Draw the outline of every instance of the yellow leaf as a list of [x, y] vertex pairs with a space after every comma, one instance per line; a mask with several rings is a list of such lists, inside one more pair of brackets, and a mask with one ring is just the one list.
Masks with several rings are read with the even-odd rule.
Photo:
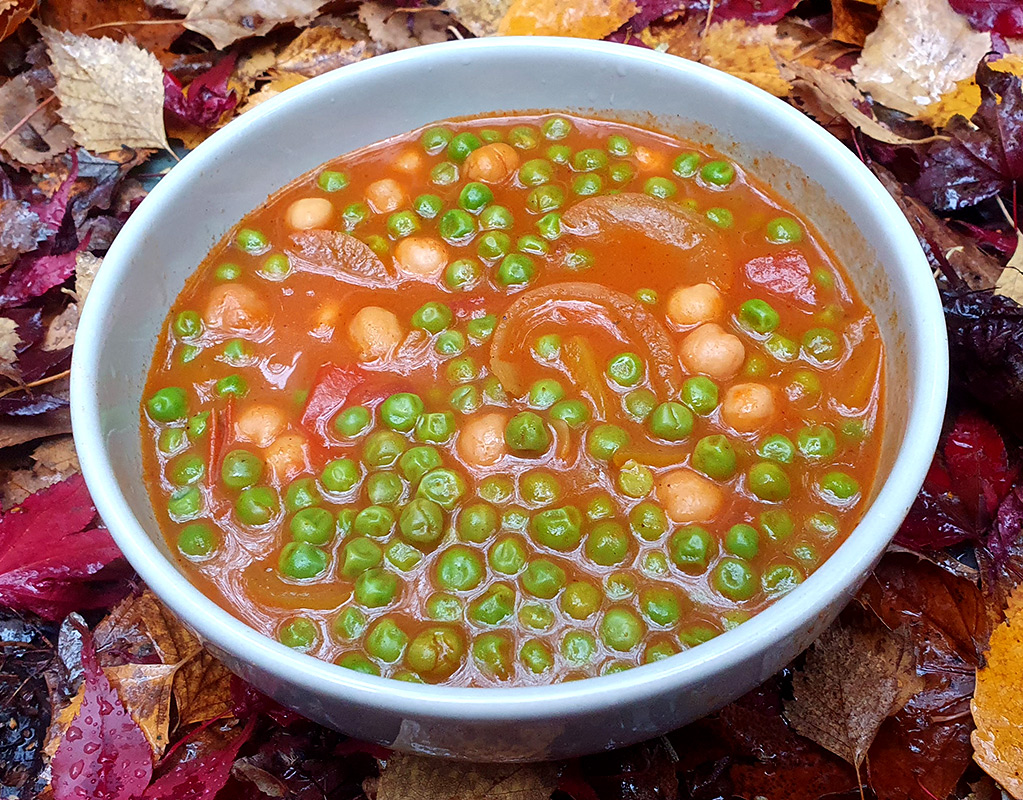
[[724, 22], [712, 24], [704, 34], [701, 62], [747, 81], [779, 97], [786, 97], [791, 90], [791, 85], [782, 75], [776, 59], [788, 60], [794, 58], [799, 44], [795, 39], [779, 35], [775, 25], [747, 25], [740, 20], [729, 20]]
[[974, 760], [1016, 800], [1023, 798], [1023, 671], [1019, 668], [1023, 660], [1023, 588], [1018, 587], [1010, 597], [1005, 621], [993, 631], [984, 667], [977, 672], [977, 681], [971, 708], [976, 728], [971, 737], [974, 750]]
[[152, 54], [129, 41], [116, 42], [110, 39], [68, 34], [41, 26], [43, 38], [47, 45], [56, 81], [55, 94], [61, 102], [59, 114], [71, 128], [77, 143], [93, 152], [109, 152], [125, 147], [169, 149], [163, 119], [164, 92], [162, 67]]
[[317, 26], [305, 30], [283, 50], [272, 67], [273, 74], [293, 73], [309, 78], [364, 59], [373, 55], [367, 42], [347, 38], [340, 29], [328, 26]]
[[876, 102], [913, 115], [956, 87], [957, 82], [973, 75], [981, 58], [991, 49], [991, 35], [972, 30], [966, 19], [952, 10], [947, 0], [890, 0], [883, 9], [877, 29], [868, 36], [857, 64], [851, 69], [859, 90], [870, 93]]
[[131, 663], [103, 669], [129, 714], [143, 732], [152, 749], [155, 760], [162, 755], [168, 743], [168, 734], [173, 680], [179, 665], [149, 664], [138, 664]]
[[279, 25], [292, 24], [298, 27], [305, 27], [315, 18], [326, 0], [145, 0], [150, 5], [158, 5], [184, 15], [183, 26], [209, 38], [217, 49], [223, 49], [237, 40], [266, 34]]
[[245, 113], [265, 101], [307, 80], [305, 76], [295, 73], [290, 73], [273, 77], [270, 82], [265, 84], [256, 92], [248, 96], [245, 101], [238, 109], [239, 114]]
[[445, 0], [440, 7], [451, 12], [455, 19], [476, 36], [480, 37], [496, 35], [501, 20], [506, 15], [514, 0]]
[[[936, 128], [943, 127], [957, 114], [970, 118], [975, 114], [981, 104], [981, 93], [973, 74], [959, 82], [954, 89], [946, 93], [937, 101], [927, 106], [917, 114], [916, 118]], [[1011, 73], [1023, 78], [1023, 56], [1009, 54], [996, 61], [989, 62], [988, 65], [992, 70]]]
[[515, 0], [499, 25], [498, 32], [502, 35], [548, 35], [595, 39], [601, 39], [618, 29], [638, 11], [632, 0], [579, 0], [569, 3], [562, 0]]

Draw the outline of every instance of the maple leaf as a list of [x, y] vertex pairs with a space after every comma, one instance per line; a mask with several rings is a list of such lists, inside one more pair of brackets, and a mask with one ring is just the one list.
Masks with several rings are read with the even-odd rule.
[[947, 0], [890, 0], [882, 11], [877, 29], [867, 36], [861, 55], [852, 72], [859, 89], [872, 95], [874, 100], [894, 109], [913, 114], [955, 88], [957, 82], [969, 76], [983, 56], [991, 49], [990, 35], [972, 30], [966, 21], [951, 9]]
[[84, 687], [80, 709], [64, 735], [52, 761], [52, 783], [55, 800], [80, 800], [83, 796], [101, 800], [130, 800], [140, 795], [149, 783], [153, 769], [150, 747], [142, 731], [125, 709], [120, 698], [98, 664], [91, 634], [82, 625], [82, 660]]
[[499, 25], [498, 33], [502, 35], [550, 35], [597, 39], [601, 39], [615, 31], [628, 21], [639, 10], [632, 0], [579, 0], [570, 4], [553, 0], [514, 0]]
[[150, 5], [158, 5], [185, 16], [182, 22], [184, 27], [210, 38], [216, 49], [221, 50], [238, 40], [256, 36], [263, 36], [279, 25], [292, 24], [298, 27], [305, 27], [314, 19], [327, 0], [145, 0]]
[[509, 800], [548, 800], [557, 785], [557, 771], [555, 765], [542, 763], [534, 764], [474, 764], [421, 757], [404, 753], [393, 753], [382, 771], [377, 791], [377, 800], [477, 800], [481, 798], [505, 798]]
[[852, 625], [839, 622], [831, 626], [810, 649], [804, 667], [793, 676], [793, 699], [785, 704], [785, 716], [796, 731], [858, 767], [885, 718], [901, 709], [910, 698], [923, 688], [916, 676], [913, 651], [905, 635], [887, 632], [875, 621], [871, 625], [869, 620]]
[[106, 607], [120, 592], [104, 583], [101, 571], [121, 562], [121, 555], [106, 529], [95, 526], [96, 512], [83, 479], [77, 475], [27, 498], [23, 504], [0, 517], [0, 604], [13, 608], [32, 611], [47, 619], [59, 619], [76, 609]]
[[184, 91], [180, 81], [167, 71], [164, 72], [164, 107], [168, 113], [182, 122], [202, 128], [209, 128], [215, 125], [223, 115], [235, 107], [238, 102], [237, 94], [228, 88], [228, 80], [232, 73], [237, 59], [236, 54], [231, 54], [205, 72], [195, 77]]
[[951, 6], [959, 13], [967, 17], [975, 28], [994, 32], [1007, 37], [1023, 37], [1023, 7], [1018, 0], [950, 0]]
[[222, 749], [209, 752], [195, 758], [181, 760], [151, 784], [142, 795], [142, 800], [212, 800], [228, 781], [232, 766], [242, 746], [250, 739], [257, 720], [254, 716], [233, 737], [228, 745]]
[[976, 80], [981, 92], [981, 104], [970, 121], [960, 116], [954, 117], [945, 129], [951, 140], [931, 144], [922, 159], [920, 176], [913, 186], [914, 192], [936, 210], [954, 210], [972, 206], [995, 195], [1023, 177], [1023, 92], [1020, 78], [1010, 73], [993, 70], [982, 62], [976, 71]]
[[183, 664], [176, 675], [174, 683], [174, 693], [177, 706], [179, 725], [187, 725], [203, 722], [224, 716], [232, 710], [234, 703], [232, 691], [233, 675], [227, 668], [208, 651], [203, 650]]
[[60, 115], [74, 131], [76, 142], [95, 152], [115, 151], [123, 147], [169, 149], [163, 122], [164, 89], [162, 67], [153, 55], [129, 41], [117, 42], [111, 39], [74, 35], [44, 27], [40, 30], [48, 48], [56, 81], [55, 93], [61, 102]]

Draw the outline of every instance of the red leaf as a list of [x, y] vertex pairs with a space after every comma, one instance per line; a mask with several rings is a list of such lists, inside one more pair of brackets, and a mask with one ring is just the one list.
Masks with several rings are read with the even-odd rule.
[[51, 198], [43, 202], [35, 204], [30, 204], [29, 208], [36, 214], [45, 227], [51, 230], [51, 236], [57, 232], [65, 215], [70, 196], [70, 192], [78, 178], [79, 170], [78, 156], [77, 151], [71, 150], [71, 166], [67, 177]]
[[[732, 19], [737, 19], [756, 24], [771, 24], [777, 22], [796, 6], [800, 0], [719, 0], [713, 4], [712, 20], [716, 21]], [[710, 5], [710, 0], [687, 0], [686, 7], [692, 14], [707, 15]]]
[[811, 280], [811, 269], [804, 255], [796, 250], [789, 250], [777, 254], [751, 259], [745, 266], [746, 275], [751, 282], [775, 294], [809, 305], [816, 305], [816, 293]]
[[1016, 470], [1009, 465], [1007, 452], [1003, 440], [994, 425], [973, 412], [963, 412], [958, 418], [945, 440], [943, 451], [952, 485], [968, 511], [977, 522], [977, 528], [985, 527], [992, 518], [1000, 503], [1008, 493], [1016, 476]]
[[1004, 255], [1009, 256], [1015, 252], [1018, 242], [1018, 237], [1013, 233], [985, 228], [968, 222], [960, 221], [959, 225], [967, 230], [980, 244], [992, 247], [999, 251]]
[[678, 11], [686, 6], [685, 0], [636, 0], [637, 12], [627, 24], [634, 32], [638, 32], [646, 28], [654, 22], [661, 19], [671, 13]]
[[17, 609], [32, 611], [47, 619], [60, 620], [73, 610], [107, 607], [120, 595], [119, 586], [101, 582], [115, 576], [97, 574], [111, 565], [122, 566], [121, 554], [106, 529], [94, 526], [96, 512], [82, 476], [76, 475], [30, 496], [23, 503], [0, 518], [0, 604]]
[[1017, 0], [950, 0], [950, 4], [955, 11], [966, 16], [974, 28], [984, 31], [992, 31], [1003, 36], [1016, 37], [1023, 37], [1023, 5]]
[[239, 735], [235, 737], [225, 749], [209, 753], [197, 758], [180, 761], [168, 772], [155, 781], [145, 792], [143, 796], [144, 800], [212, 800], [227, 782], [231, 772], [231, 768], [242, 746], [250, 737], [255, 725], [256, 717], [251, 717]]
[[91, 634], [82, 626], [82, 657], [84, 692], [81, 707], [65, 734], [52, 760], [52, 783], [55, 800], [130, 800], [139, 796], [149, 783], [153, 770], [151, 748], [142, 731], [125, 709], [116, 691], [112, 687], [98, 663]]
[[235, 107], [238, 101], [236, 92], [228, 88], [228, 80], [233, 71], [237, 55], [231, 54], [204, 73], [199, 75], [191, 81], [187, 88], [183, 90], [180, 82], [170, 72], [164, 71], [165, 111], [183, 122], [202, 128], [209, 128], [216, 124], [224, 113]]
[[916, 550], [932, 550], [950, 546], [978, 537], [981, 533], [973, 526], [959, 498], [951, 490], [952, 482], [940, 456], [936, 455], [922, 488], [895, 538], [897, 544]]

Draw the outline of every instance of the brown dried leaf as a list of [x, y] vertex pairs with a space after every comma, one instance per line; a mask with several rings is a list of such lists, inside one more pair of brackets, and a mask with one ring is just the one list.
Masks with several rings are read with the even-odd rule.
[[308, 80], [305, 76], [295, 73], [276, 76], [254, 93], [248, 96], [245, 101], [237, 110], [237, 114], [242, 114], [285, 91]]
[[[40, 104], [51, 94], [44, 87], [32, 84], [30, 73], [21, 73], [0, 86], [0, 140], [5, 140], [0, 148], [8, 154], [13, 163], [31, 166], [42, 164], [65, 152], [73, 143], [73, 132], [58, 117], [50, 105], [39, 108]], [[10, 133], [20, 124], [15, 134]]]
[[185, 726], [215, 719], [230, 713], [233, 707], [231, 688], [233, 675], [224, 665], [204, 649], [183, 665], [176, 675], [173, 688], [178, 712], [178, 725]]
[[81, 471], [74, 443], [73, 436], [58, 436], [41, 443], [30, 456], [35, 463], [34, 469], [40, 474], [49, 474], [58, 476], [62, 480]]
[[76, 253], [75, 276], [75, 296], [79, 304], [84, 304], [97, 272], [102, 264], [102, 258], [97, 256], [86, 250]]
[[71, 302], [58, 314], [49, 321], [41, 347], [46, 351], [62, 349], [68, 346], [73, 345], [80, 317], [79, 306], [76, 302]]
[[38, 215], [29, 209], [27, 204], [16, 200], [0, 199], [0, 266], [10, 265], [21, 254], [34, 250], [37, 244], [45, 238]]
[[28, 19], [37, 4], [37, 0], [0, 0], [0, 41], [8, 37], [24, 22]]
[[[15, 417], [7, 416], [0, 420], [0, 449], [47, 437], [71, 432], [69, 409], [64, 408], [29, 417]], [[5, 508], [10, 507], [5, 504]]]
[[549, 35], [596, 39], [601, 39], [618, 29], [637, 12], [637, 6], [630, 0], [579, 0], [569, 3], [558, 0], [514, 0], [498, 27], [499, 35]]
[[377, 800], [492, 800], [548, 800], [558, 781], [556, 765], [544, 763], [534, 764], [471, 764], [428, 758], [396, 752], [388, 761], [381, 774], [377, 790]]
[[42, 27], [41, 31], [49, 51], [57, 83], [55, 92], [61, 102], [60, 115], [73, 129], [77, 143], [95, 152], [109, 152], [125, 147], [169, 149], [163, 122], [164, 87], [162, 67], [151, 53], [128, 41], [116, 42], [111, 39], [77, 36]]
[[17, 333], [17, 323], [6, 317], [0, 317], [0, 371], [9, 370], [15, 363], [17, 359], [16, 347], [20, 344], [21, 340]]
[[990, 33], [974, 31], [964, 17], [954, 12], [946, 0], [892, 0], [884, 6], [877, 29], [867, 37], [861, 56], [852, 71], [859, 89], [872, 95], [875, 101], [909, 114], [914, 114], [956, 88], [957, 82], [973, 75], [980, 60], [991, 48]]
[[326, 26], [317, 26], [302, 31], [281, 53], [272, 67], [273, 74], [295, 74], [310, 78], [364, 59], [373, 55], [366, 41], [353, 40], [344, 35], [340, 29]]
[[514, 0], [445, 0], [440, 7], [451, 12], [455, 19], [476, 36], [481, 37], [496, 35], [502, 18], [506, 15]]
[[169, 665], [189, 661], [198, 656], [202, 649], [199, 639], [180, 623], [177, 619], [156, 597], [150, 590], [146, 589], [141, 594], [127, 598], [116, 606], [96, 627], [94, 637], [98, 651], [114, 650], [137, 661], [151, 660], [154, 655], [158, 657], [161, 663]]
[[369, 0], [361, 5], [358, 12], [358, 18], [366, 26], [370, 37], [382, 52], [405, 49], [422, 44], [440, 43], [447, 40], [450, 21], [446, 14], [432, 9], [414, 13], [397, 9], [390, 5], [374, 0]]
[[970, 706], [976, 727], [971, 738], [974, 749], [974, 760], [1016, 800], [1023, 798], [1023, 671], [1019, 668], [1023, 660], [1023, 588], [1018, 587], [1009, 598], [1006, 619], [992, 633], [985, 664], [977, 673], [976, 689]]
[[298, 27], [304, 27], [311, 23], [327, 0], [146, 0], [151, 5], [159, 5], [186, 16], [183, 21], [184, 27], [208, 37], [217, 49], [222, 49], [241, 39], [265, 35], [279, 25], [292, 24]]
[[858, 767], [885, 718], [901, 709], [923, 686], [916, 675], [912, 646], [903, 634], [887, 632], [876, 619], [867, 618], [854, 626], [839, 622], [831, 626], [809, 651], [804, 668], [793, 676], [793, 699], [785, 703], [785, 716], [796, 731]]
[[833, 39], [862, 47], [865, 42], [866, 38], [877, 26], [879, 18], [879, 11], [877, 5], [857, 0], [832, 0], [832, 15], [833, 25], [831, 35]]
[[105, 668], [104, 672], [132, 718], [139, 726], [151, 746], [155, 760], [162, 755], [168, 743], [168, 734], [173, 681], [178, 665], [128, 663], [120, 666]]
[[779, 68], [777, 61], [795, 59], [799, 44], [794, 38], [779, 35], [777, 25], [748, 25], [740, 20], [729, 20], [724, 22], [712, 24], [703, 35], [700, 61], [709, 66], [722, 70], [753, 84], [779, 97], [787, 97], [792, 87]]

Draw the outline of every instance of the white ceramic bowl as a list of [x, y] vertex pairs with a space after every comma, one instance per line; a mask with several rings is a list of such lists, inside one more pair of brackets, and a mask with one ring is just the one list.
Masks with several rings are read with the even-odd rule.
[[[84, 474], [99, 511], [127, 558], [149, 586], [243, 678], [309, 717], [356, 736], [403, 750], [481, 760], [539, 760], [593, 752], [649, 738], [693, 720], [730, 701], [776, 672], [822, 632], [858, 588], [897, 529], [922, 482], [937, 440], [947, 391], [947, 349], [941, 306], [927, 262], [909, 225], [885, 190], [844, 146], [793, 108], [742, 81], [695, 63], [630, 46], [546, 38], [476, 40], [422, 47], [368, 60], [309, 81], [237, 119], [185, 157], [139, 206], [113, 244], [85, 304], [72, 364], [71, 401], [75, 438]], [[240, 218], [293, 178], [347, 151], [443, 118], [536, 109], [576, 110], [644, 124], [710, 144], [766, 181], [810, 218], [834, 249], [877, 318], [887, 350], [882, 453], [879, 482], [864, 518], [837, 552], [797, 589], [740, 627], [667, 660], [614, 675], [537, 688], [473, 689], [418, 685], [355, 673], [290, 650], [250, 628], [207, 599], [179, 572], [159, 530], [141, 475], [140, 397], [160, 326], [182, 285], [211, 248]]]

